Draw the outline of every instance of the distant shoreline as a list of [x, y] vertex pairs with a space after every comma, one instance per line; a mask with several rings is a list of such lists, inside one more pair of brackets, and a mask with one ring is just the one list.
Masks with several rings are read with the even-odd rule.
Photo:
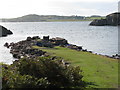
[[[75, 22], [88, 21], [93, 21], [91, 20], [52, 20], [50, 21], [36, 21], [39, 22]], [[0, 21], [0, 22], [7, 23], [12, 23], [13, 22], [14, 24], [15, 21], [10, 22], [6, 22]], [[21, 21], [16, 21], [19, 22]], [[26, 22], [28, 21], [23, 21]], [[31, 20], [31, 22], [32, 22], [32, 21]]]
[[94, 15], [89, 17], [81, 16], [64, 16], [50, 15], [42, 15], [31, 14], [27, 15], [21, 17], [15, 18], [11, 18], [7, 19], [9, 18], [4, 18], [0, 19], [1, 22], [59, 22], [74, 21], [91, 21], [95, 19], [97, 19], [106, 18], [103, 16], [96, 16]]

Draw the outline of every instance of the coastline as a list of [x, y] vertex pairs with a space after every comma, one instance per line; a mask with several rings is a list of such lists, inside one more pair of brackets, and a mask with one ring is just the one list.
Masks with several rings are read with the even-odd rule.
[[[57, 40], [54, 40], [54, 41], [51, 39], [49, 39], [49, 36], [43, 36], [43, 40], [42, 38], [41, 40], [39, 36], [35, 36], [31, 37], [27, 37], [27, 39], [19, 42], [17, 43], [12, 43], [8, 44], [7, 41], [4, 45], [5, 47], [10, 48], [11, 48], [10, 53], [12, 53], [14, 58], [20, 59], [20, 57], [24, 57], [24, 55], [27, 56], [24, 54], [22, 54], [22, 51], [24, 51], [27, 49], [32, 49], [32, 46], [44, 47], [53, 48], [56, 46], [58, 46], [66, 48], [72, 49], [77, 51], [88, 52], [93, 54], [102, 56], [114, 59], [120, 59], [120, 55], [116, 54], [117, 55], [107, 56], [109, 55], [104, 55], [96, 53], [91, 52], [93, 51], [88, 51], [87, 49], [83, 49], [82, 46], [79, 46], [68, 43], [69, 42], [65, 39], [61, 38], [58, 37], [54, 38], [52, 38]], [[48, 40], [44, 40], [44, 37], [48, 38], [46, 39]], [[59, 43], [57, 44], [52, 44], [54, 43]], [[41, 45], [38, 44], [40, 43]], [[31, 52], [27, 53], [28, 54]], [[40, 54], [39, 56], [41, 56]], [[57, 39], [58, 38], [58, 41]], [[23, 49], [24, 47], [24, 50]]]
[[[5, 63], [13, 63], [9, 61], [12, 61], [12, 54], [9, 55], [9, 50], [3, 46], [5, 44], [3, 43], [9, 42], [7, 43], [22, 41], [20, 40], [24, 40], [29, 36], [35, 36], [39, 35], [41, 38], [45, 35], [50, 35], [52, 37], [57, 37], [55, 36], [62, 37], [63, 37], [67, 39], [71, 44], [83, 46], [84, 49], [88, 49], [89, 50], [94, 52], [92, 53], [96, 53], [104, 55], [109, 55], [111, 56], [116, 54], [117, 52], [117, 42], [116, 44], [117, 39], [116, 32], [117, 32], [116, 27], [90, 27], [92, 26], [85, 27], [82, 25], [87, 25], [91, 22], [85, 21], [81, 22], [64, 22], [66, 23], [61, 22], [55, 23], [57, 22], [51, 23], [46, 23], [48, 22], [42, 23], [23, 23], [25, 22], [19, 23], [5, 23], [1, 24], [9, 29], [14, 32], [14, 34], [4, 38], [1, 37], [1, 45], [2, 51], [0, 52], [2, 57], [1, 56], [1, 60], [4, 60]], [[7, 54], [6, 58], [5, 55], [1, 53], [5, 52]], [[99, 42], [103, 45], [101, 45], [98, 43], [96, 42]], [[8, 55], [9, 56], [11, 57], [9, 59]], [[112, 41], [112, 42], [110, 41], [111, 39]], [[108, 30], [105, 30], [106, 29]], [[114, 33], [111, 33], [112, 32]]]
[[[95, 88], [116, 88], [118, 84], [117, 79], [118, 81], [118, 59], [109, 58], [105, 56], [101, 55], [97, 55], [92, 53], [92, 52], [82, 49], [82, 47], [79, 47], [79, 48], [75, 45], [71, 45], [71, 47], [68, 47], [68, 43], [67, 43], [66, 39], [61, 38], [57, 38], [49, 39], [49, 37], [48, 36], [44, 36], [44, 39], [40, 39], [39, 36], [36, 36], [32, 37], [27, 37], [27, 39], [25, 40], [20, 41], [16, 43], [7, 44], [6, 42], [5, 46], [8, 48], [11, 48], [11, 53], [12, 53], [14, 57], [18, 58], [19, 59], [12, 62], [14, 63], [10, 65], [15, 65], [23, 60], [24, 60], [23, 55], [25, 55], [25, 58], [28, 60], [33, 60], [33, 61], [39, 57], [42, 58], [52, 56], [51, 60], [58, 58], [61, 58], [63, 63], [67, 65], [71, 64], [73, 66], [80, 66], [81, 70], [83, 71], [82, 75], [84, 76], [83, 80], [87, 82], [94, 82], [95, 85], [89, 85], [88, 88], [94, 87]], [[62, 39], [62, 44], [58, 42], [53, 44], [56, 46], [51, 46], [50, 42], [48, 43], [49, 40], [55, 40], [55, 41], [59, 40], [61, 41]], [[21, 56], [18, 55], [21, 54]], [[108, 85], [111, 84], [111, 86]], [[43, 41], [42, 43], [40, 42]], [[60, 44], [62, 45], [57, 45]], [[21, 52], [22, 51], [24, 52]], [[98, 86], [95, 86], [96, 85]]]

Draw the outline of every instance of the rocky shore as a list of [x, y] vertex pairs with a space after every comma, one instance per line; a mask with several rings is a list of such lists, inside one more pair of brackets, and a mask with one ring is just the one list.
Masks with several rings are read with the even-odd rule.
[[112, 26], [116, 26], [120, 25], [120, 12], [115, 12], [117, 13], [114, 13], [107, 15], [105, 19], [96, 19], [91, 22], [90, 25], [95, 26], [107, 26], [105, 25]]
[[45, 54], [47, 52], [41, 51], [43, 50], [34, 49], [31, 47], [37, 43], [36, 39], [40, 39], [38, 37], [34, 37], [30, 39], [29, 38], [31, 37], [26, 38], [28, 39], [15, 43], [9, 43], [11, 44], [5, 43], [5, 45], [4, 46], [8, 48], [11, 48], [10, 52], [13, 56], [15, 58], [19, 59], [23, 57], [34, 58], [38, 56], [41, 56]]
[[3, 37], [8, 35], [13, 34], [13, 32], [4, 27], [0, 25], [0, 37]]
[[[40, 56], [44, 57], [42, 56], [48, 56], [47, 52], [37, 49], [35, 49], [31, 46], [47, 47], [50, 48], [54, 48], [55, 46], [59, 46], [72, 49], [79, 51], [87, 52], [92, 53], [92, 51], [88, 51], [87, 49], [83, 49], [82, 46], [72, 45], [74, 44], [69, 44], [67, 40], [63, 38], [58, 37], [54, 38], [51, 38], [50, 40], [49, 36], [43, 36], [43, 38], [42, 40], [39, 36], [36, 36], [32, 37], [27, 37], [27, 39], [16, 43], [13, 43], [13, 42], [9, 44], [6, 42], [4, 45], [5, 47], [10, 48], [10, 52], [13, 56], [15, 58], [20, 59], [24, 57], [31, 58], [35, 58]], [[105, 55], [105, 57], [113, 58], [116, 59], [120, 59], [120, 55], [116, 54], [117, 55], [109, 56]]]

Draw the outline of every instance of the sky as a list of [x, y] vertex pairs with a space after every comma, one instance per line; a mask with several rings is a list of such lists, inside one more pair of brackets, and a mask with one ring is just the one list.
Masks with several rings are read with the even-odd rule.
[[69, 16], [73, 15], [84, 16], [99, 15], [104, 16], [118, 11], [118, 1], [120, 1], [120, 0], [0, 0], [0, 18], [14, 18], [22, 16], [29, 14], [47, 15], [62, 15]]

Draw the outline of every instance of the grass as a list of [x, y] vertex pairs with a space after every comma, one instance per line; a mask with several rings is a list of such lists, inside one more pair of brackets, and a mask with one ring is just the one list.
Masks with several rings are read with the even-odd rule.
[[98, 19], [105, 19], [107, 17], [86, 17], [87, 20], [91, 20]]
[[84, 19], [47, 19], [44, 21], [49, 22], [69, 22], [72, 21], [70, 22], [83, 21], [93, 21], [95, 19], [105, 19], [107, 17], [87, 17]]
[[[47, 48], [43, 47], [33, 46], [33, 48], [42, 49], [40, 50], [46, 51], [52, 55], [54, 56], [54, 55], [62, 57], [69, 62], [74, 66], [80, 66], [82, 71], [83, 71], [82, 73], [84, 77], [83, 80], [85, 81], [94, 83], [96, 85], [91, 85], [87, 87], [102, 88], [117, 88], [118, 86], [118, 60], [109, 58], [103, 56], [97, 55], [91, 53], [79, 51], [74, 50], [66, 48], [60, 47], [56, 47], [52, 49], [53, 48]], [[120, 86], [120, 83], [119, 84]]]

